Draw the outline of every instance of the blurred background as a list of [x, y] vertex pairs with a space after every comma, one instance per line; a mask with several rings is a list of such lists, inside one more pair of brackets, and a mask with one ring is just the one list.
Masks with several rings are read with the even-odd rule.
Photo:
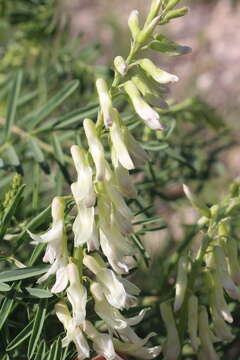
[[[69, 148], [74, 143], [82, 144], [83, 136], [82, 121], [86, 116], [96, 120], [98, 109], [95, 81], [99, 75], [111, 83], [113, 76], [112, 60], [116, 55], [128, 55], [130, 41], [127, 19], [131, 10], [138, 9], [143, 20], [151, 0], [22, 0], [14, 1], [0, 0], [0, 194], [3, 200], [0, 209], [0, 214], [6, 217], [5, 206], [11, 207], [11, 216], [7, 215], [8, 226], [0, 232], [5, 241], [1, 248], [1, 258], [10, 262], [13, 255], [23, 262], [27, 261], [32, 250], [26, 228], [30, 227], [33, 232], [42, 231], [48, 227], [50, 220], [49, 204], [54, 195], [65, 195], [70, 193], [69, 185], [75, 178]], [[152, 132], [145, 128], [124, 99], [118, 105], [132, 133], [151, 154], [152, 159], [144, 171], [138, 169], [133, 175], [139, 194], [138, 200], [129, 200], [138, 217], [141, 228], [136, 227], [137, 241], [143, 255], [141, 269], [135, 276], [135, 280], [143, 290], [143, 304], [152, 304], [153, 308], [140, 331], [144, 334], [154, 329], [159, 332], [158, 306], [162, 294], [172, 293], [176, 270], [175, 265], [178, 259], [175, 250], [183, 251], [192, 241], [193, 253], [199, 240], [197, 233], [197, 215], [185, 198], [182, 189], [182, 183], [190, 184], [193, 188], [209, 205], [223, 198], [234, 178], [239, 176], [240, 162], [239, 118], [240, 108], [240, 0], [183, 0], [182, 4], [190, 7], [189, 14], [163, 26], [161, 31], [172, 40], [192, 48], [192, 54], [180, 56], [169, 56], [159, 53], [148, 53], [154, 62], [164, 69], [179, 76], [179, 82], [173, 86], [169, 101], [170, 109], [161, 114], [170, 129], [166, 134]], [[13, 177], [16, 172], [22, 176], [25, 184], [24, 197], [14, 209], [8, 195], [10, 190], [13, 198], [18, 192], [18, 186], [13, 185]], [[148, 268], [149, 256], [141, 247], [142, 240], [152, 258], [150, 273]], [[141, 281], [143, 272], [148, 272], [148, 282]], [[5, 129], [6, 119], [12, 123], [11, 131]], [[41, 251], [35, 259], [37, 263], [41, 263]], [[163, 331], [155, 342], [161, 344]], [[226, 353], [227, 358], [237, 358]], [[34, 222], [39, 213], [43, 215]], [[69, 223], [74, 219], [69, 215]]]

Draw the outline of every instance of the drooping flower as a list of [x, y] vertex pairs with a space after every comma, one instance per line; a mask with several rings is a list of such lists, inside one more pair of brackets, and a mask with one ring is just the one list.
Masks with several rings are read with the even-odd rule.
[[104, 148], [98, 136], [96, 129], [96, 127], [93, 121], [89, 119], [85, 119], [83, 123], [84, 130], [86, 135], [89, 147], [89, 150], [92, 156], [96, 169], [96, 181], [103, 181], [105, 177], [105, 170], [106, 172], [105, 165]]
[[63, 291], [66, 287], [68, 282], [68, 278], [66, 269], [68, 261], [67, 259], [68, 257], [66, 241], [66, 236], [64, 226], [64, 210], [65, 206], [63, 198], [55, 197], [52, 202], [52, 225], [49, 230], [42, 234], [34, 234], [29, 231], [28, 232], [31, 238], [33, 239], [32, 244], [46, 243], [47, 245], [45, 254], [43, 258], [43, 262], [49, 262], [51, 265], [49, 269], [46, 274], [45, 274], [37, 280], [40, 283], [44, 281], [51, 275], [56, 274], [56, 281], [54, 285], [51, 290], [54, 294]]
[[90, 290], [93, 295], [95, 303], [94, 309], [101, 319], [103, 319], [110, 329], [118, 331], [129, 327], [137, 324], [141, 322], [147, 310], [145, 309], [141, 310], [138, 315], [131, 318], [126, 318], [121, 314], [119, 310], [114, 307], [110, 304], [108, 302], [102, 290], [102, 286], [98, 283], [95, 282], [91, 284]]
[[92, 256], [86, 254], [83, 259], [83, 263], [89, 270], [95, 274], [97, 280], [101, 285], [105, 296], [108, 302], [113, 306], [120, 309], [131, 306], [133, 301], [135, 297], [127, 293], [123, 284], [120, 280], [115, 274], [112, 270], [108, 269], [103, 261], [100, 257], [96, 255]]
[[190, 338], [192, 348], [197, 352], [199, 347], [200, 343], [198, 336], [197, 337], [198, 331], [198, 299], [195, 295], [191, 295], [188, 301], [188, 331]]
[[103, 115], [104, 123], [107, 128], [112, 125], [113, 119], [113, 109], [111, 97], [110, 97], [108, 88], [105, 80], [101, 78], [98, 78], [96, 82], [96, 86], [100, 103], [100, 105]]
[[90, 353], [90, 349], [87, 340], [86, 340], [80, 327], [76, 326], [75, 322], [72, 318], [66, 304], [62, 301], [59, 301], [55, 306], [55, 308], [56, 314], [59, 320], [63, 325], [67, 333], [66, 337], [62, 340], [62, 346], [64, 347], [68, 346], [71, 342], [74, 342], [78, 355], [78, 360], [84, 360], [85, 358], [89, 358]]
[[183, 255], [185, 256], [180, 257], [179, 261], [178, 262], [178, 268], [176, 284], [176, 292], [174, 306], [174, 311], [177, 312], [181, 307], [183, 303], [187, 286], [187, 277], [188, 265], [188, 261], [187, 256]]
[[87, 159], [87, 155], [85, 151], [80, 147], [74, 144], [71, 148], [71, 153], [77, 173], [77, 182], [75, 182], [71, 185], [71, 189], [76, 203], [78, 205], [83, 204], [87, 207], [90, 207], [94, 205], [96, 197], [93, 184], [93, 171]]
[[73, 319], [76, 324], [76, 326], [78, 326], [82, 324], [86, 317], [87, 292], [85, 288], [82, 284], [80, 278], [78, 269], [76, 265], [72, 262], [70, 262], [67, 267], [69, 282], [70, 280], [70, 285], [67, 289], [67, 295], [68, 299], [72, 306], [73, 318]]
[[150, 59], [146, 58], [144, 59], [142, 59], [138, 60], [138, 63], [143, 70], [151, 77], [157, 82], [161, 84], [166, 84], [173, 83], [178, 81], [178, 77], [163, 70], [158, 68]]
[[219, 358], [214, 348], [211, 337], [211, 333], [209, 327], [208, 319], [208, 315], [205, 307], [202, 306], [200, 311], [199, 318], [199, 335], [201, 343], [201, 350], [204, 355], [205, 355], [205, 359], [214, 360], [218, 360]]
[[165, 129], [165, 127], [160, 121], [160, 117], [158, 113], [146, 102], [145, 102], [136, 86], [135, 85], [132, 80], [128, 80], [128, 81], [124, 83], [124, 88], [130, 99], [136, 112], [139, 116], [139, 117], [143, 119], [147, 126], [154, 130], [161, 130]]

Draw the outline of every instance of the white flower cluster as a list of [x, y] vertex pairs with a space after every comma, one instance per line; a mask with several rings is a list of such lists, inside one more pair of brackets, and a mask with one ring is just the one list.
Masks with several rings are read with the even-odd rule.
[[[111, 166], [105, 158], [104, 148], [96, 126], [90, 119], [84, 119], [84, 129], [89, 148], [88, 152], [76, 145], [72, 145], [71, 152], [77, 175], [77, 181], [72, 184], [71, 188], [77, 210], [77, 215], [73, 223], [72, 230], [74, 234], [74, 250], [86, 248], [82, 260], [81, 271], [89, 271], [90, 293], [95, 303], [94, 308], [96, 313], [107, 325], [108, 333], [100, 333], [91, 322], [87, 320], [86, 307], [88, 296], [87, 290], [83, 283], [77, 259], [68, 256], [66, 231], [64, 225], [64, 199], [59, 197], [54, 198], [52, 204], [52, 227], [46, 233], [39, 235], [29, 233], [35, 243], [47, 243], [47, 248], [43, 261], [51, 264], [49, 271], [37, 281], [46, 280], [51, 274], [56, 274], [56, 281], [51, 291], [58, 294], [66, 289], [67, 298], [72, 310], [72, 315], [63, 299], [56, 307], [56, 314], [66, 329], [67, 335], [63, 341], [64, 347], [72, 341], [75, 343], [79, 359], [89, 358], [90, 350], [87, 338], [93, 342], [93, 349], [108, 360], [120, 358], [119, 352], [146, 359], [152, 359], [160, 353], [160, 346], [149, 348], [144, 346], [153, 333], [143, 339], [139, 338], [131, 326], [138, 324], [144, 318], [145, 310], [140, 311], [138, 315], [129, 319], [124, 317], [121, 312], [124, 308], [128, 308], [136, 303], [136, 297], [140, 291], [137, 287], [122, 276], [137, 265], [135, 260], [138, 250], [130, 240], [130, 235], [133, 231], [132, 223], [133, 215], [123, 197], [136, 197], [136, 191], [131, 181], [128, 170], [134, 168], [136, 163], [142, 163], [149, 157], [134, 139], [122, 121], [116, 109], [111, 108], [112, 123], [109, 134], [112, 162]], [[106, 263], [99, 254], [101, 251], [108, 261]]]

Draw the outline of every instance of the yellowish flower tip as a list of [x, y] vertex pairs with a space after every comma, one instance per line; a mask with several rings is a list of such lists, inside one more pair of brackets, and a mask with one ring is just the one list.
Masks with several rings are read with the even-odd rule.
[[133, 10], [130, 14], [128, 21], [128, 25], [132, 35], [133, 40], [134, 38], [135, 40], [140, 31], [139, 22], [139, 14], [138, 10]]
[[65, 204], [64, 199], [61, 197], [54, 197], [52, 201], [52, 216], [53, 220], [58, 221], [58, 220], [62, 220], [64, 218], [64, 214]]

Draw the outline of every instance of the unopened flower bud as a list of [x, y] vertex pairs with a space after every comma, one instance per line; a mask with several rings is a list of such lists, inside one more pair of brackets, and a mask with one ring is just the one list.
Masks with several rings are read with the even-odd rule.
[[148, 39], [152, 34], [154, 30], [159, 23], [161, 18], [161, 16], [156, 16], [149, 24], [145, 24], [147, 25], [139, 32], [136, 40], [139, 45], [143, 45]]
[[105, 80], [100, 78], [96, 80], [96, 86], [99, 98], [100, 104], [101, 109], [103, 113], [103, 117], [105, 126], [108, 127], [112, 125], [113, 108], [111, 98], [109, 94], [108, 88]]
[[165, 84], [174, 83], [178, 81], [178, 77], [175, 75], [169, 73], [156, 67], [154, 63], [149, 59], [145, 58], [146, 59], [140, 59], [138, 62], [138, 63], [143, 70], [157, 82], [161, 84]]
[[191, 295], [188, 301], [188, 332], [190, 337], [191, 345], [194, 351], [197, 352], [199, 347], [200, 343], [199, 339], [197, 335], [198, 331], [198, 299], [196, 296], [192, 295]]
[[224, 320], [219, 314], [216, 308], [214, 307], [212, 307], [211, 311], [213, 322], [213, 330], [216, 335], [220, 340], [225, 341], [231, 341], [233, 338], [233, 336], [231, 332], [230, 327], [226, 324]]
[[122, 56], [117, 56], [116, 58], [115, 56], [114, 63], [115, 67], [118, 73], [122, 75], [122, 76], [126, 75], [128, 69], [127, 65], [125, 61]]
[[150, 9], [146, 22], [146, 24], [148, 24], [158, 15], [160, 8], [162, 4], [162, 0], [152, 0], [151, 6]]
[[176, 18], [181, 17], [188, 13], [189, 9], [188, 7], [182, 7], [184, 8], [175, 9], [177, 10], [172, 10], [167, 13], [164, 18], [164, 21], [168, 21], [174, 18]]
[[169, 0], [165, 8], [165, 12], [166, 12], [173, 9], [180, 1], [181, 0]]
[[129, 80], [124, 84], [124, 88], [126, 92], [130, 98], [134, 108], [137, 114], [143, 119], [147, 126], [154, 130], [161, 130], [165, 129], [164, 125], [160, 123], [159, 118], [160, 118], [158, 113], [145, 102], [141, 96], [137, 88], [133, 82]]
[[87, 139], [89, 147], [89, 149], [96, 167], [96, 180], [98, 181], [102, 181], [104, 180], [105, 172], [105, 167], [104, 150], [103, 146], [99, 139], [97, 134], [95, 125], [92, 120], [88, 119], [84, 119], [83, 125]]
[[181, 348], [178, 333], [175, 322], [172, 310], [171, 305], [167, 303], [162, 303], [160, 306], [161, 315], [165, 325], [167, 332], [167, 339], [165, 344], [163, 348], [164, 358], [166, 360], [177, 360], [179, 356]]
[[224, 237], [228, 237], [230, 233], [230, 220], [232, 220], [228, 217], [229, 218], [225, 218], [220, 221], [218, 225], [218, 232], [219, 236]]
[[196, 207], [204, 216], [208, 217], [210, 216], [210, 212], [208, 207], [195, 195], [192, 193], [190, 189], [187, 185], [183, 184], [183, 189], [186, 196], [195, 208]]
[[177, 312], [181, 307], [183, 303], [187, 286], [187, 279], [188, 265], [188, 261], [187, 256], [183, 255], [185, 256], [181, 256], [178, 262], [178, 268], [176, 284], [176, 292], [174, 306], [174, 311]]
[[139, 22], [139, 14], [138, 10], [133, 10], [130, 14], [128, 21], [128, 25], [132, 35], [133, 39], [136, 39], [137, 36], [140, 31]]

